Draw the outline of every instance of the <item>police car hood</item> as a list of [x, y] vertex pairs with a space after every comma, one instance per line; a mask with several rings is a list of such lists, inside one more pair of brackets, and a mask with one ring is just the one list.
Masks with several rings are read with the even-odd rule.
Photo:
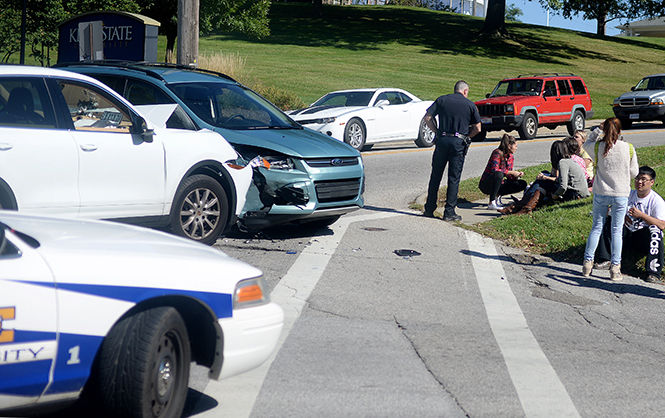
[[33, 247], [38, 245], [37, 250], [52, 269], [56, 277], [63, 277], [59, 272], [68, 272], [64, 276], [71, 277], [74, 270], [91, 280], [95, 280], [95, 276], [106, 276], [112, 274], [134, 277], [150, 259], [150, 275], [162, 280], [160, 272], [173, 272], [175, 268], [191, 268], [192, 277], [180, 277], [180, 286], [205, 271], [217, 281], [226, 276], [240, 279], [260, 276], [261, 271], [245, 263], [228, 256], [217, 249], [159, 231], [111, 222], [44, 217], [20, 215], [14, 212], [0, 211], [0, 221], [19, 233], [28, 237], [23, 240], [30, 244], [34, 238]]

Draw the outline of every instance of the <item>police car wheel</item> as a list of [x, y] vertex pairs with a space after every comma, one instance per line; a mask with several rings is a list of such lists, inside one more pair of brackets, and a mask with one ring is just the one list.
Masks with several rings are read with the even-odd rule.
[[186, 401], [191, 356], [189, 339], [185, 323], [175, 308], [169, 307], [157, 307], [140, 312], [122, 319], [112, 329], [105, 339], [99, 354], [96, 380], [98, 396], [109, 416], [170, 417], [180, 417]]
[[171, 210], [170, 219], [171, 230], [175, 234], [209, 245], [213, 244], [224, 230], [228, 221], [229, 205], [226, 194], [222, 186], [210, 177], [205, 175], [193, 175], [183, 181], [175, 195]]

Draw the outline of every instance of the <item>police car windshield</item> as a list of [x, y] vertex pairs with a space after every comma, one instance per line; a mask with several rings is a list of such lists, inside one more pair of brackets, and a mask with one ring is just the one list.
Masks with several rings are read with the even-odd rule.
[[311, 107], [318, 106], [341, 107], [352, 106], [369, 106], [369, 103], [375, 91], [364, 91], [360, 92], [356, 91], [354, 92], [340, 92], [330, 93], [324, 96], [315, 102]]
[[634, 89], [636, 91], [641, 90], [639, 91], [650, 90], [665, 90], [665, 76], [655, 76], [653, 77], [647, 77], [641, 80]]
[[519, 95], [540, 95], [542, 84], [542, 79], [515, 79], [511, 80], [501, 81], [495, 88], [489, 97]]
[[251, 90], [235, 84], [208, 82], [197, 82], [195, 83], [184, 83], [166, 84], [185, 104], [188, 108], [204, 121], [214, 126], [234, 130], [273, 129], [303, 129], [278, 108]]

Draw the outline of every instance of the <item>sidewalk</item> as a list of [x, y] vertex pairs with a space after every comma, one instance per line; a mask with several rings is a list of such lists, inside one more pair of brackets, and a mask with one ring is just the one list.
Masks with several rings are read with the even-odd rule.
[[[497, 211], [488, 209], [488, 199], [486, 198], [482, 200], [474, 202], [458, 201], [458, 205], [455, 212], [462, 217], [461, 222], [468, 225], [485, 222], [486, 221], [502, 215]], [[416, 202], [424, 206], [426, 199], [426, 194], [422, 194], [416, 200]], [[435, 212], [435, 216], [442, 218], [443, 207], [439, 207]], [[506, 202], [513, 202], [509, 195], [502, 199]], [[522, 195], [521, 192], [517, 194], [513, 194], [516, 198], [521, 199]]]

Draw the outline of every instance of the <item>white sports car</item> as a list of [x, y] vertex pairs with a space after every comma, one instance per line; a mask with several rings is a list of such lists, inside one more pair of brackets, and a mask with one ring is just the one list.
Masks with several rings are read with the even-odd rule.
[[256, 367], [266, 360], [275, 348], [283, 326], [283, 310], [270, 301], [261, 271], [202, 244], [156, 231], [108, 222], [36, 217], [0, 210], [0, 416], [15, 415], [76, 400], [81, 394], [97, 411], [105, 411], [109, 416], [164, 417], [181, 417], [188, 389], [190, 361], [209, 367], [209, 376], [215, 379], [231, 376]]
[[419, 147], [431, 147], [434, 142], [434, 134], [423, 122], [426, 110], [433, 102], [423, 101], [414, 95], [404, 90], [392, 88], [374, 88], [337, 91], [329, 93], [319, 99], [308, 108], [288, 112], [291, 117], [300, 124], [345, 142], [354, 148], [360, 150], [379, 142], [398, 140], [414, 140]]

